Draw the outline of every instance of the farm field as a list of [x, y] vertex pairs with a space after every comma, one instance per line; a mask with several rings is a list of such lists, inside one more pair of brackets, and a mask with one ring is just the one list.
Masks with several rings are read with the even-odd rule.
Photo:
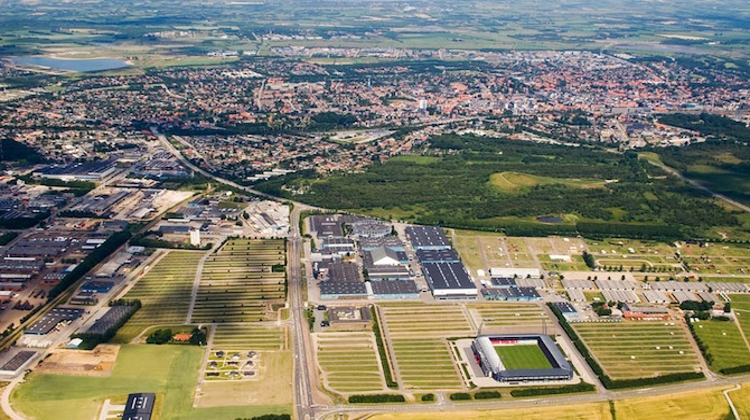
[[519, 369], [544, 369], [551, 368], [551, 365], [539, 346], [535, 345], [510, 345], [508, 346], [495, 346], [496, 351], [506, 369], [510, 370]]
[[416, 305], [381, 306], [386, 337], [390, 336], [390, 344], [394, 351], [401, 381], [406, 388], [416, 390], [449, 389], [463, 389], [463, 384], [460, 373], [454, 363], [447, 337], [460, 337], [474, 334], [461, 306], [430, 306], [415, 304]]
[[257, 407], [245, 406], [217, 407], [210, 409], [193, 408], [192, 402], [203, 351], [199, 347], [180, 345], [124, 345], [121, 349], [111, 377], [88, 377], [57, 375], [49, 375], [33, 373], [13, 392], [12, 403], [25, 415], [39, 419], [57, 418], [64, 412], [66, 418], [86, 419], [95, 418], [105, 398], [123, 398], [132, 392], [155, 392], [157, 396], [157, 410], [161, 410], [160, 419], [191, 419], [248, 417], [269, 413], [291, 413], [291, 405], [272, 405]]
[[608, 403], [591, 403], [548, 407], [531, 407], [515, 409], [479, 411], [462, 411], [419, 413], [403, 413], [381, 414], [371, 417], [372, 420], [491, 420], [507, 418], [512, 419], [537, 420], [611, 420], [610, 408]]
[[140, 299], [143, 305], [124, 326], [129, 327], [156, 325], [181, 324], [185, 322], [191, 298], [192, 289], [198, 264], [203, 254], [198, 252], [178, 252], [172, 251], [163, 258], [142, 277], [125, 296], [126, 299]]
[[699, 368], [699, 357], [693, 350], [686, 332], [677, 325], [666, 325], [662, 322], [651, 322], [647, 321], [629, 322], [625, 321], [620, 323], [580, 323], [571, 324], [605, 371], [613, 380], [645, 378], [680, 372], [693, 372]]
[[243, 324], [221, 324], [216, 326], [212, 343], [212, 348], [225, 350], [240, 349], [256, 350], [260, 351], [265, 350], [283, 350], [288, 348], [287, 330], [283, 328], [277, 328], [258, 326]]
[[473, 318], [475, 324], [482, 326], [482, 333], [519, 333], [533, 331], [542, 332], [544, 325], [550, 327], [555, 324], [550, 322], [543, 308], [535, 303], [513, 303], [500, 302], [491, 304], [471, 304], [467, 305], [469, 312]]
[[383, 376], [380, 370], [380, 363], [374, 336], [370, 333], [328, 333], [324, 334], [320, 333], [315, 338], [318, 364], [324, 374], [324, 380], [328, 387], [340, 393], [356, 393], [380, 391], [385, 388]]
[[654, 418], [654, 414], [658, 412], [658, 417], [664, 419], [709, 420], [723, 420], [731, 417], [727, 417], [730, 411], [728, 403], [721, 391], [726, 388], [715, 388], [711, 389], [679, 393], [653, 397], [624, 399], [615, 401], [615, 407], [617, 419], [632, 420], [645, 420]]
[[276, 314], [271, 310], [271, 305], [283, 304], [285, 297], [285, 273], [281, 271], [273, 271], [273, 267], [283, 267], [285, 263], [285, 249], [283, 240], [260, 240], [232, 239], [213, 255], [209, 256], [205, 263], [192, 316], [192, 322], [199, 323], [247, 322], [275, 319]]
[[750, 365], [750, 350], [743, 339], [737, 324], [730, 321], [718, 321], [713, 320], [693, 323], [693, 328], [696, 334], [707, 347], [712, 359], [709, 364], [712, 369], [718, 372], [723, 369], [745, 365]]

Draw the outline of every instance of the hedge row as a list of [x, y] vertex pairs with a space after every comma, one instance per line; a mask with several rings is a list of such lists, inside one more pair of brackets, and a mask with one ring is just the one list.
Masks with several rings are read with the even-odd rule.
[[400, 403], [405, 402], [404, 396], [399, 394], [375, 394], [371, 395], [353, 395], [348, 398], [348, 403]]
[[578, 384], [555, 387], [545, 387], [535, 388], [519, 389], [511, 391], [511, 396], [516, 397], [524, 397], [546, 395], [575, 393], [584, 392], [592, 392], [596, 390], [596, 386], [583, 382]]
[[708, 350], [708, 347], [695, 332], [694, 327], [690, 319], [690, 315], [685, 315], [685, 321], [694, 339], [704, 358], [708, 365], [711, 365], [713, 362], [713, 357]]
[[648, 378], [642, 378], [622, 380], [614, 380], [604, 373], [603, 369], [593, 357], [586, 346], [558, 309], [550, 303], [547, 303], [559, 321], [563, 329], [602, 383], [605, 388], [610, 389], [617, 389], [639, 387], [691, 380], [696, 380], [704, 378], [703, 372], [687, 372], [671, 374]]
[[81, 278], [91, 270], [107, 258], [131, 238], [131, 233], [126, 231], [113, 234], [103, 243], [86, 257], [75, 269], [68, 274], [54, 287], [48, 292], [48, 301], [52, 300], [64, 292], [69, 287]]
[[449, 395], [450, 400], [455, 401], [460, 401], [471, 400], [472, 398], [471, 394], [467, 393], [454, 393]]
[[389, 388], [398, 389], [398, 383], [394, 380], [388, 360], [386, 348], [382, 338], [378, 320], [377, 312], [374, 306], [371, 309], [372, 327], [375, 337], [386, 383]]
[[728, 368], [724, 368], [719, 370], [719, 373], [726, 375], [729, 375], [741, 373], [745, 373], [750, 372], [750, 365], [739, 365], [741, 366], [737, 366]]
[[501, 393], [497, 391], [479, 391], [474, 394], [474, 398], [478, 400], [483, 399], [498, 399], [502, 397]]

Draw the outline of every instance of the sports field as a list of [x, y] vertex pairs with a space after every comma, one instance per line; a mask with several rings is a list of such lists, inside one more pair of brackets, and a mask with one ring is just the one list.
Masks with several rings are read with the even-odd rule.
[[157, 411], [161, 420], [251, 417], [271, 413], [291, 413], [291, 404], [257, 406], [245, 406], [235, 403], [231, 406], [208, 408], [193, 408], [193, 401], [203, 350], [195, 346], [175, 345], [154, 346], [150, 345], [126, 345], [121, 348], [112, 375], [108, 377], [88, 377], [31, 373], [25, 382], [15, 389], [11, 398], [14, 406], [26, 416], [41, 419], [63, 418], [78, 419], [91, 419], [96, 417], [103, 401], [108, 398], [123, 399], [131, 392], [155, 392], [157, 396]]
[[693, 372], [699, 369], [699, 355], [695, 353], [690, 343], [688, 333], [678, 325], [670, 323], [647, 321], [622, 322], [618, 323], [581, 323], [571, 324], [608, 375], [614, 380], [644, 378], [680, 372]]
[[698, 336], [707, 348], [712, 360], [709, 364], [712, 370], [717, 371], [728, 368], [745, 365], [750, 365], [750, 350], [744, 340], [736, 323], [731, 321], [720, 321], [712, 320], [693, 323], [693, 329]]
[[373, 333], [319, 333], [315, 338], [318, 363], [323, 373], [323, 380], [329, 388], [342, 393], [356, 393], [382, 391], [385, 387], [383, 376], [380, 369], [381, 365]]
[[381, 307], [384, 317], [383, 328], [387, 332], [386, 337], [390, 336], [390, 345], [393, 349], [396, 357], [395, 364], [400, 375], [400, 380], [407, 389], [423, 390], [446, 389], [463, 389], [463, 384], [460, 372], [454, 362], [454, 356], [446, 337], [468, 337], [474, 334], [462, 306], [448, 305], [392, 304]]
[[209, 256], [204, 266], [191, 320], [196, 323], [251, 322], [275, 319], [276, 315], [271, 306], [283, 304], [285, 297], [285, 272], [281, 271], [274, 271], [272, 267], [283, 267], [285, 263], [285, 248], [283, 240], [262, 240], [232, 239], [213, 255]]
[[200, 252], [179, 252], [173, 251], [166, 255], [141, 278], [125, 296], [126, 299], [140, 299], [143, 305], [125, 325], [121, 334], [135, 335], [141, 330], [150, 325], [170, 325], [181, 324], [185, 322], [198, 263], [204, 254]]
[[538, 345], [509, 345], [505, 346], [495, 346], [495, 349], [503, 364], [507, 370], [524, 369], [547, 369], [552, 367], [550, 363]]

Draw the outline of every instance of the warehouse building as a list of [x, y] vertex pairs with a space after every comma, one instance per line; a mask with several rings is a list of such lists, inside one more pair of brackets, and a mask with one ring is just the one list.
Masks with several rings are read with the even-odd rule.
[[447, 250], [451, 249], [450, 243], [440, 227], [434, 226], [410, 226], [405, 229], [406, 234], [415, 250]]
[[460, 263], [442, 263], [424, 264], [422, 268], [425, 278], [431, 290], [434, 297], [441, 300], [454, 299], [476, 299], [477, 293], [477, 288], [468, 273], [464, 265]]

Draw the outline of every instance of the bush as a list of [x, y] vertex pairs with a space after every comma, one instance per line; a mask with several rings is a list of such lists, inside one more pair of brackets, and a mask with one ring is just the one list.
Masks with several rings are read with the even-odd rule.
[[400, 403], [405, 402], [404, 396], [399, 394], [375, 394], [371, 395], [353, 395], [348, 398], [348, 403]]
[[450, 400], [455, 401], [460, 401], [471, 400], [472, 398], [471, 394], [467, 393], [454, 393], [449, 396]]
[[172, 340], [173, 334], [171, 329], [158, 329], [148, 336], [146, 343], [149, 344], [155, 344], [160, 345], [169, 343]]
[[511, 396], [516, 397], [524, 397], [544, 395], [564, 394], [582, 392], [592, 392], [596, 390], [594, 385], [583, 382], [579, 384], [555, 387], [545, 387], [535, 388], [519, 389], [511, 391]]
[[421, 401], [426, 402], [431, 402], [436, 400], [436, 398], [435, 394], [429, 393], [431, 394], [426, 394], [421, 397]]
[[474, 394], [474, 398], [478, 400], [481, 399], [498, 399], [502, 397], [501, 393], [497, 391], [479, 391]]

